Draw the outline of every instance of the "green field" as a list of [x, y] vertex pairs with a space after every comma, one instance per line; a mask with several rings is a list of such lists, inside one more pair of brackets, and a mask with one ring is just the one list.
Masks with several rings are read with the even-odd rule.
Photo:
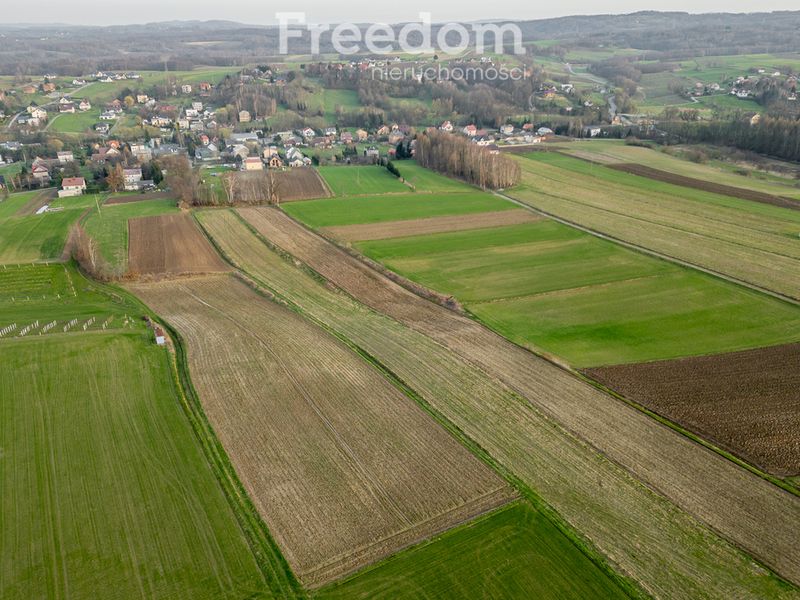
[[100, 122], [99, 117], [101, 112], [99, 108], [93, 108], [87, 112], [66, 113], [57, 115], [51, 119], [50, 124], [46, 130], [57, 133], [82, 133], [92, 129], [94, 125]]
[[63, 251], [70, 227], [80, 216], [80, 210], [70, 209], [61, 211], [21, 217], [10, 217], [0, 221], [0, 264], [8, 264], [60, 258]]
[[419, 166], [415, 161], [409, 160], [402, 160], [394, 163], [405, 180], [412, 185], [415, 191], [420, 192], [432, 192], [436, 193], [457, 192], [469, 191], [474, 189], [469, 185], [441, 175], [429, 169]]
[[113, 205], [103, 205], [93, 209], [84, 222], [85, 231], [98, 242], [102, 254], [116, 272], [124, 273], [127, 269], [128, 235], [128, 220], [132, 218], [156, 215], [179, 211], [175, 201], [167, 199], [139, 201]]
[[357, 109], [361, 106], [357, 92], [353, 90], [339, 89], [328, 89], [321, 87], [309, 97], [307, 112], [316, 112], [321, 111], [327, 116], [332, 117], [336, 115], [338, 109], [345, 111], [351, 111]]
[[0, 596], [7, 598], [37, 597], [196, 598], [252, 598], [265, 585], [254, 558], [179, 403], [166, 354], [141, 333], [78, 333], [0, 342], [0, 387], [3, 391], [0, 434], [0, 484], [3, 490], [0, 514]]
[[337, 198], [287, 203], [282, 207], [287, 213], [313, 227], [321, 227], [354, 224], [373, 223], [451, 215], [469, 214], [510, 209], [516, 208], [513, 204], [500, 198], [481, 192], [468, 192], [464, 193], [441, 193], [374, 196], [366, 196], [354, 198]]
[[516, 503], [447, 533], [431, 541], [404, 551], [382, 563], [340, 583], [323, 590], [314, 596], [322, 599], [379, 598], [553, 598], [619, 598], [627, 596], [574, 546], [547, 520], [526, 503]]
[[384, 168], [379, 166], [330, 166], [318, 168], [320, 173], [336, 197], [383, 194], [388, 193], [406, 193], [410, 191], [409, 187], [405, 185]]
[[408, 278], [460, 299], [472, 313], [513, 341], [563, 357], [577, 367], [640, 361], [719, 352], [800, 340], [800, 310], [792, 305], [672, 264], [642, 255], [550, 220], [515, 226], [357, 243], [357, 247], [367, 255]]
[[0, 223], [6, 218], [15, 216], [19, 210], [25, 206], [28, 202], [37, 196], [41, 192], [35, 191], [28, 192], [23, 192], [12, 194], [6, 199], [0, 198]]

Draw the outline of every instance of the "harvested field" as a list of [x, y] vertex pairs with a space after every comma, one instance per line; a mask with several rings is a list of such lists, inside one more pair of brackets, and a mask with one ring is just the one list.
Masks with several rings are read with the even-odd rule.
[[129, 232], [128, 263], [130, 273], [136, 275], [173, 275], [221, 272], [229, 270], [228, 266], [220, 257], [196, 226], [191, 216], [187, 213], [134, 218], [128, 221]]
[[[670, 538], [673, 534], [664, 534], [665, 521], [680, 520], [675, 511], [661, 517], [642, 516], [633, 523], [629, 520], [647, 503], [653, 511], [658, 510], [643, 499], [620, 498], [616, 492], [606, 507], [587, 512], [588, 497], [597, 495], [614, 476], [609, 474], [589, 479], [583, 489], [575, 491], [577, 479], [585, 480], [587, 473], [573, 472], [560, 488], [537, 471], [544, 464], [534, 458], [536, 446], [546, 443], [541, 432], [524, 431], [542, 414], [546, 414], [673, 503], [790, 579], [800, 583], [800, 500], [632, 408], [466, 318], [417, 297], [274, 209], [243, 209], [239, 212], [266, 238], [304, 262], [357, 299], [424, 335], [412, 343], [390, 345], [387, 333], [382, 334], [377, 348], [374, 340], [358, 341], [376, 356], [503, 463], [525, 480], [576, 527], [603, 548], [618, 561], [624, 562], [626, 572], [636, 572], [646, 586], [671, 588], [670, 597], [689, 594], [686, 580], [699, 577], [708, 586], [708, 578], [698, 573], [710, 567], [695, 564], [697, 549], [692, 544], [701, 544], [703, 559], [709, 558], [707, 543], [717, 544], [705, 534], [689, 534], [693, 541], [672, 543], [688, 534], [675, 531], [673, 542], [663, 539], [670, 549], [650, 547], [650, 559], [659, 559], [658, 564], [643, 565], [640, 547], [654, 543], [654, 537]], [[513, 417], [501, 408], [507, 401], [489, 399], [501, 391], [476, 393], [475, 400], [463, 397], [471, 379], [481, 375], [461, 373], [453, 379], [460, 390], [449, 390], [456, 398], [442, 404], [442, 374], [430, 389], [418, 383], [428, 359], [417, 358], [414, 366], [397, 364], [405, 346], [418, 357], [422, 354], [423, 338], [438, 344], [531, 402], [518, 405], [522, 412]], [[640, 533], [620, 544], [620, 535], [605, 527], [608, 523], [586, 523], [586, 517], [599, 513], [627, 521], [623, 527], [618, 521], [613, 527]], [[565, 463], [576, 460], [575, 449], [561, 448], [553, 465], [564, 475]], [[669, 554], [684, 573], [673, 580], [668, 573], [653, 572], [665, 568], [660, 559]], [[573, 512], [565, 495], [580, 494], [582, 516]], [[658, 532], [644, 533], [641, 528], [654, 518]], [[278, 275], [262, 270], [259, 277], [270, 282]], [[463, 404], [480, 400], [465, 414]], [[728, 567], [737, 562], [730, 558], [721, 559]]]
[[538, 221], [542, 219], [530, 211], [523, 209], [491, 212], [468, 215], [459, 215], [396, 221], [368, 224], [359, 224], [325, 228], [322, 230], [327, 234], [342, 241], [379, 240], [453, 231], [490, 228]]
[[293, 168], [288, 170], [278, 171], [275, 175], [279, 198], [281, 202], [315, 199], [328, 197], [332, 195], [316, 170], [312, 168]]
[[[551, 415], [566, 411], [568, 424], [582, 435], [589, 429], [608, 427], [608, 440], [618, 445], [614, 457], [631, 455], [623, 461], [657, 477], [662, 459], [667, 469], [664, 481], [670, 496], [684, 494], [681, 505], [701, 503], [711, 496], [707, 509], [725, 516], [728, 505], [738, 506], [725, 528], [758, 529], [748, 508], [757, 505], [771, 511], [765, 522], [775, 524], [776, 536], [761, 546], [769, 549], [772, 542], [795, 549], [798, 528], [794, 499], [727, 462], [653, 423], [627, 408], [604, 403], [611, 398], [525, 353], [526, 363], [511, 355], [511, 369], [522, 371], [528, 394], [526, 399], [461, 355], [418, 330], [371, 309], [320, 281], [267, 247], [230, 211], [208, 211], [198, 215], [203, 225], [232, 260], [299, 309], [364, 349], [394, 372], [445, 417], [535, 491], [621, 572], [635, 579], [654, 596], [664, 598], [730, 597], [733, 589], [739, 598], [790, 597], [796, 591], [775, 580], [764, 568], [661, 495], [650, 490], [626, 470], [555, 422]], [[464, 330], [464, 344], [475, 338], [473, 323], [461, 320], [442, 324], [456, 334]], [[411, 311], [424, 309], [412, 297], [395, 294], [398, 309], [409, 303]], [[752, 484], [770, 499], [739, 498], [740, 493], [750, 497]], [[646, 446], [653, 459], [641, 460], [642, 450], [631, 442]], [[786, 563], [784, 551], [768, 551]], [[495, 344], [482, 350], [484, 355], [497, 349]], [[275, 234], [272, 239], [287, 243], [285, 237]], [[677, 487], [669, 481], [677, 471]], [[702, 494], [695, 496], [699, 480]], [[290, 229], [289, 240], [298, 234]], [[501, 362], [510, 356], [504, 351]]]
[[586, 371], [589, 376], [626, 397], [664, 416], [769, 472], [782, 476], [800, 476], [800, 377], [800, 343], [701, 357], [590, 369]]
[[800, 201], [790, 198], [772, 195], [754, 190], [745, 189], [684, 176], [677, 174], [634, 163], [608, 164], [608, 168], [644, 177], [667, 183], [752, 201], [758, 202], [795, 210], [800, 210]]
[[206, 412], [247, 491], [300, 580], [311, 588], [325, 583], [502, 504], [515, 496], [514, 491], [374, 368], [333, 337], [291, 311], [262, 297], [233, 276], [216, 276], [133, 285], [133, 291], [177, 328], [186, 341], [192, 380]]

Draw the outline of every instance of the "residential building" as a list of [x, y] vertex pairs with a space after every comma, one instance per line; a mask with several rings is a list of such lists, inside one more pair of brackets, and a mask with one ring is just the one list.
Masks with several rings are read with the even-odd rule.
[[62, 188], [58, 193], [59, 198], [70, 197], [82, 195], [86, 189], [86, 184], [83, 177], [75, 177], [73, 178], [64, 178], [62, 181]]
[[259, 171], [263, 169], [263, 163], [260, 157], [249, 157], [244, 159], [242, 163], [242, 171]]
[[74, 157], [73, 152], [69, 151], [61, 151], [57, 152], [57, 156], [58, 160], [61, 164], [65, 164], [70, 162], [74, 162]]
[[139, 189], [142, 178], [142, 172], [141, 168], [131, 168], [129, 169], [124, 169], [125, 190], [130, 191], [134, 191]]

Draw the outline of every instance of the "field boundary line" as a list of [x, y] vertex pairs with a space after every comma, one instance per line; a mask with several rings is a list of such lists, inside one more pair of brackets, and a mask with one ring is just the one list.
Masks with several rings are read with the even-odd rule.
[[305, 598], [306, 594], [282, 554], [266, 525], [261, 518], [239, 479], [227, 454], [208, 420], [190, 377], [185, 343], [177, 330], [153, 311], [135, 295], [125, 289], [121, 290], [153, 315], [153, 320], [159, 323], [168, 333], [174, 344], [175, 352], [169, 359], [177, 391], [181, 401], [181, 405], [233, 512], [267, 586], [278, 598]]
[[[611, 578], [630, 598], [649, 598], [649, 596], [639, 584], [620, 567], [596, 548], [592, 542], [572, 526], [531, 488], [456, 425], [431, 405], [407, 383], [378, 359], [343, 334], [306, 312], [303, 308], [276, 291], [266, 282], [238, 266], [236, 262], [220, 248], [221, 256], [237, 269], [238, 276], [243, 278], [260, 293], [274, 301], [278, 301], [338, 339], [377, 369], [394, 385], [413, 400], [441, 426], [445, 428], [452, 436], [514, 488], [528, 501], [605, 574]], [[236, 210], [232, 211], [248, 230], [255, 235], [268, 251], [272, 251], [292, 266], [310, 275], [321, 284], [334, 285], [306, 263], [285, 250], [275, 245], [257, 232]], [[614, 460], [607, 457], [588, 442], [567, 429], [551, 416], [541, 409], [534, 407], [567, 435], [587, 444], [609, 461], [616, 465], [649, 492], [664, 499], [663, 494], [642, 482]], [[532, 408], [531, 402], [465, 358], [444, 346], [438, 341], [427, 338], [453, 355], [455, 359], [482, 373], [491, 380], [503, 385], [511, 396], [527, 408]], [[398, 323], [401, 327], [409, 328], [390, 316], [379, 312], [365, 305], [347, 292], [336, 286], [337, 290], [367, 310]], [[214, 245], [219, 247], [204, 228], [203, 229]]]
[[604, 240], [618, 244], [632, 250], [688, 268], [694, 269], [726, 281], [775, 298], [800, 307], [800, 300], [760, 286], [721, 272], [705, 267], [632, 243], [561, 217], [547, 211], [540, 209], [507, 195], [503, 192], [493, 191], [493, 194], [540, 215], [551, 219], [562, 224], [589, 234]]

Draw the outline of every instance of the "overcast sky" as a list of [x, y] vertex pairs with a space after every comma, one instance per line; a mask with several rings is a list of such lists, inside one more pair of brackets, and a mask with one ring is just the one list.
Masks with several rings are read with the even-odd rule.
[[373, 0], [360, 0], [341, 2], [322, 0], [283, 2], [276, 0], [237, 0], [227, 3], [216, 0], [138, 0], [120, 3], [94, 0], [42, 0], [35, 2], [16, 0], [1, 0], [0, 23], [61, 23], [95, 25], [106, 25], [175, 20], [203, 20], [220, 19], [257, 24], [275, 23], [275, 11], [306, 12], [309, 22], [382, 22], [417, 21], [420, 10], [431, 12], [435, 22], [456, 20], [465, 21], [484, 19], [533, 19], [578, 14], [625, 13], [643, 10], [663, 10], [696, 12], [755, 12], [779, 10], [797, 10], [797, 0], [765, 0], [761, 2], [734, 0], [612, 0], [605, 2], [588, 2], [584, 0], [560, 0], [556, 2], [533, 2], [529, 0], [495, 0], [489, 3], [458, 0], [434, 0], [402, 2], [377, 2]]

